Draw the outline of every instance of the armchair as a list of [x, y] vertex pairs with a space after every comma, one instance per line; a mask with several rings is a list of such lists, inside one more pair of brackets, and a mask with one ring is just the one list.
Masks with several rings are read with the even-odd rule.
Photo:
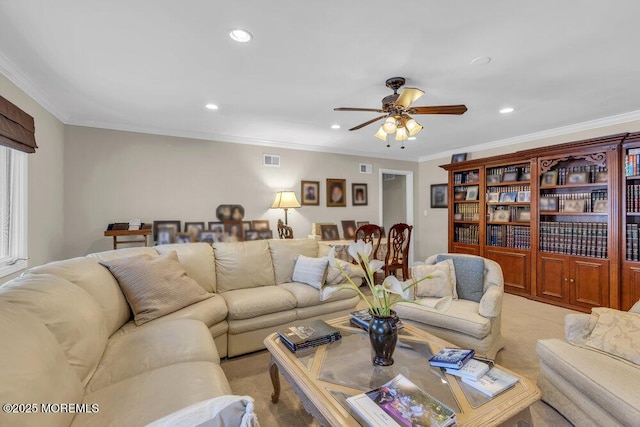
[[[438, 254], [430, 257], [425, 261], [425, 265], [434, 265], [443, 260], [451, 259], [455, 268], [456, 289], [450, 304], [439, 304], [433, 309], [428, 302], [434, 298], [416, 297], [415, 301], [399, 303], [395, 306], [395, 310], [401, 319], [460, 347], [474, 349], [478, 355], [494, 359], [498, 351], [504, 347], [504, 340], [501, 334], [501, 311], [504, 292], [504, 281], [501, 267], [494, 261], [474, 255], [452, 254]], [[414, 278], [420, 266], [412, 268], [411, 274]]]

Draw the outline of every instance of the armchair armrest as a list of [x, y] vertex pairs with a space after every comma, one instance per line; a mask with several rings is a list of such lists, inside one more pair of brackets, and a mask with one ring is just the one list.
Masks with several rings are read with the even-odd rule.
[[482, 297], [479, 304], [479, 313], [481, 316], [491, 318], [499, 316], [501, 312], [502, 302], [504, 292], [502, 288], [496, 285], [488, 287], [486, 291]]
[[591, 315], [583, 313], [578, 313], [574, 314], [569, 314], [565, 316], [565, 337], [568, 342], [576, 344], [583, 344], [586, 337], [590, 332], [589, 327], [589, 322], [591, 318]]

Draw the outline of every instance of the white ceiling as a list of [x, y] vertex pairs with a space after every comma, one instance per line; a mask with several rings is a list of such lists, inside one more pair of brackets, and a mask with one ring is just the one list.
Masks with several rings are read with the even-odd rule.
[[[639, 2], [616, 0], [457, 1], [407, 0], [395, 3], [376, 0], [325, 1], [273, 0], [180, 0], [0, 0], [0, 71], [26, 91], [65, 123], [217, 140], [415, 160], [464, 151], [466, 147], [517, 138], [523, 135], [579, 124], [586, 126], [640, 118]], [[347, 129], [372, 118], [377, 113], [333, 112], [333, 107], [379, 107], [381, 99], [392, 92], [383, 83], [392, 76], [406, 76], [408, 86], [421, 88], [427, 92], [415, 105], [467, 104], [468, 112], [461, 116], [415, 116], [425, 129], [403, 151], [396, 142], [389, 148], [374, 136], [376, 124], [351, 133]], [[251, 30], [255, 39], [246, 45], [233, 42], [227, 35], [235, 26]], [[486, 55], [493, 59], [487, 66], [471, 66], [472, 59]], [[497, 113], [503, 106], [514, 106], [515, 112], [507, 116]], [[221, 106], [217, 112], [205, 109], [203, 105], [210, 102]], [[338, 131], [330, 128], [334, 122], [343, 126]]]

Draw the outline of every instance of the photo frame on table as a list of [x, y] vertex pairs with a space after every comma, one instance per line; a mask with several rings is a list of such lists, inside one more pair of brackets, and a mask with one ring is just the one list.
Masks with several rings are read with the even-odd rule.
[[182, 232], [181, 233], [177, 233], [175, 237], [175, 243], [190, 243], [193, 241], [193, 237], [190, 233]]
[[585, 211], [586, 200], [582, 199], [569, 199], [564, 201], [563, 212], [581, 213]]
[[606, 171], [599, 171], [595, 173], [595, 182], [598, 183], [604, 183], [608, 182], [608, 172]]
[[492, 175], [488, 175], [487, 178], [487, 183], [489, 184], [493, 183], [497, 183], [501, 182], [502, 175], [494, 174]]
[[214, 242], [222, 242], [226, 241], [226, 235], [223, 222], [208, 222], [208, 230], [206, 231], [210, 231], [213, 232], [215, 237]]
[[343, 232], [343, 239], [346, 240], [353, 240], [355, 237], [355, 233], [357, 228], [356, 223], [354, 220], [343, 220], [341, 221]]
[[596, 213], [607, 213], [608, 211], [608, 200], [604, 199], [602, 200], [595, 200], [593, 204], [592, 211]]
[[502, 176], [502, 182], [513, 182], [518, 181], [519, 173], [516, 171], [511, 171], [507, 172], [504, 172]]
[[430, 207], [433, 208], [448, 208], [448, 186], [447, 182], [442, 184], [432, 184], [430, 188], [431, 192]]
[[259, 231], [270, 230], [270, 227], [269, 220], [253, 220], [252, 223], [252, 229], [255, 230]]
[[570, 172], [567, 174], [567, 178], [566, 183], [569, 185], [581, 184], [585, 184], [589, 182], [589, 176], [588, 172]]
[[212, 244], [216, 242], [217, 240], [216, 232], [211, 230], [204, 230], [199, 233], [197, 237], [197, 241], [200, 242]]
[[500, 199], [498, 200], [502, 203], [511, 203], [516, 201], [517, 193], [518, 192], [504, 192], [500, 194]]
[[174, 243], [176, 234], [173, 228], [161, 228], [157, 230], [156, 244], [159, 245], [163, 245], [167, 244]]
[[258, 230], [259, 235], [260, 239], [264, 240], [273, 238], [273, 234], [272, 230], [268, 229], [269, 230]]
[[466, 196], [465, 200], [478, 200], [478, 195], [479, 187], [477, 186], [468, 186], [467, 189]]
[[493, 214], [491, 220], [493, 222], [509, 222], [510, 220], [510, 211], [506, 209], [498, 209], [493, 212]]
[[454, 200], [458, 201], [465, 200], [466, 196], [466, 191], [455, 191], [454, 194]]
[[302, 180], [301, 183], [301, 205], [319, 206], [320, 190], [320, 181], [310, 181]]
[[340, 238], [337, 225], [333, 224], [322, 224], [321, 227], [321, 240], [325, 241], [340, 240]]
[[243, 222], [238, 220], [229, 220], [223, 222], [224, 226], [224, 229], [226, 237], [226, 241], [231, 242], [244, 241], [244, 233]]
[[251, 241], [260, 240], [260, 232], [257, 230], [246, 230], [244, 234], [244, 240], [247, 241]]
[[195, 238], [200, 232], [204, 230], [205, 226], [205, 222], [185, 222], [184, 225], [184, 232], [190, 234]]
[[451, 159], [451, 163], [456, 163], [464, 161], [466, 161], [467, 157], [467, 153], [460, 153], [458, 154], [453, 154]]
[[488, 193], [487, 194], [487, 198], [486, 202], [489, 203], [497, 203], [499, 202], [501, 193], [497, 192], [490, 192]]
[[346, 179], [337, 179], [327, 178], [326, 181], [326, 207], [346, 207]]
[[548, 171], [543, 173], [542, 175], [540, 187], [545, 187], [556, 186], [558, 181], [558, 171], [556, 170], [551, 170], [553, 171]]
[[472, 171], [467, 174], [467, 182], [470, 183], [474, 183], [479, 182], [479, 173], [474, 171]]
[[539, 202], [539, 208], [541, 212], [547, 212], [558, 211], [558, 199], [555, 197], [540, 197]]
[[352, 206], [364, 206], [368, 205], [368, 191], [366, 183], [352, 183]]
[[358, 228], [362, 225], [369, 224], [369, 221], [357, 221], [356, 223], [356, 227]]
[[517, 193], [517, 197], [516, 201], [520, 203], [526, 203], [531, 201], [531, 192], [529, 191], [520, 191]]
[[244, 235], [247, 231], [252, 230], [252, 221], [242, 221], [243, 235]]
[[516, 211], [516, 216], [515, 221], [518, 222], [530, 222], [531, 216], [531, 211], [527, 209], [520, 209]]
[[172, 241], [168, 243], [172, 243], [173, 239], [177, 233], [181, 232], [181, 221], [177, 220], [160, 220], [153, 222], [153, 237], [154, 241], [158, 241], [158, 230], [163, 229], [171, 229], [171, 236]]

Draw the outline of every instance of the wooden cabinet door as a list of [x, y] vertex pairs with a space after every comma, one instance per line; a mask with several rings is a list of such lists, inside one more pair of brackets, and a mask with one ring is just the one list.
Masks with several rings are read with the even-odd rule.
[[479, 256], [480, 254], [480, 247], [475, 245], [470, 245], [458, 244], [452, 241], [451, 245], [452, 249], [451, 252], [454, 253], [464, 254], [471, 255], [475, 255]]
[[623, 263], [622, 282], [621, 292], [622, 304], [621, 309], [627, 311], [640, 299], [640, 266], [636, 263]]
[[541, 254], [539, 257], [538, 270], [538, 276], [537, 286], [538, 296], [547, 299], [565, 303], [569, 301], [568, 286], [570, 272], [568, 258], [556, 255]]
[[531, 266], [530, 256], [528, 252], [508, 252], [501, 250], [490, 248], [485, 248], [486, 258], [490, 259], [498, 263], [501, 267], [503, 273], [504, 279], [505, 290], [520, 294], [530, 294], [530, 279]]
[[570, 280], [570, 303], [577, 306], [586, 307], [609, 306], [609, 261], [602, 259], [580, 258], [572, 261]]

